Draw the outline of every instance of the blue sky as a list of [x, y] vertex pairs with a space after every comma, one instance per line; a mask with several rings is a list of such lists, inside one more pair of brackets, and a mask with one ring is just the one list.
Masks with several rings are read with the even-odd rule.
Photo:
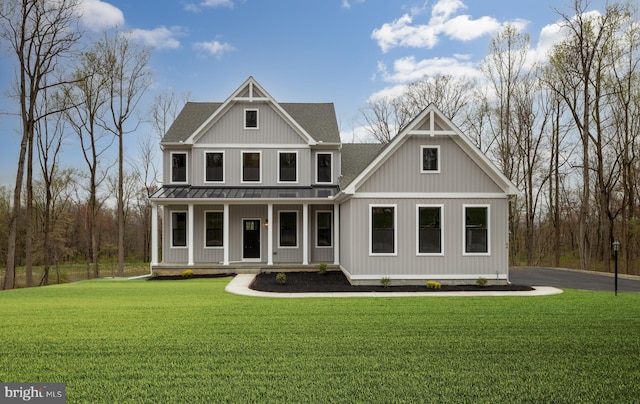
[[[154, 84], [140, 107], [142, 111], [154, 95], [171, 87], [178, 93], [190, 91], [194, 101], [223, 101], [249, 76], [253, 76], [279, 102], [334, 102], [344, 141], [363, 141], [360, 129], [362, 122], [360, 110], [372, 96], [396, 93], [403, 85], [429, 74], [447, 73], [472, 77], [480, 76], [477, 64], [486, 55], [489, 39], [507, 23], [515, 24], [531, 35], [533, 53], [540, 58], [559, 36], [555, 24], [559, 18], [553, 7], [569, 14], [568, 3], [550, 0], [530, 1], [496, 0], [434, 0], [428, 1], [387, 0], [81, 0], [83, 25], [89, 32], [115, 26], [131, 31], [137, 40], [154, 48], [152, 65]], [[0, 114], [0, 136], [4, 145], [0, 150], [0, 185], [10, 185], [14, 182], [19, 139], [15, 132], [18, 120]], [[5, 55], [0, 61], [1, 112], [10, 112], [16, 110], [5, 95], [13, 77], [11, 60]], [[137, 153], [135, 139], [149, 128], [142, 127], [128, 139], [126, 152], [130, 155]], [[72, 151], [63, 156], [64, 164], [81, 166], [72, 162]], [[590, 9], [597, 10], [605, 2], [593, 1]]]

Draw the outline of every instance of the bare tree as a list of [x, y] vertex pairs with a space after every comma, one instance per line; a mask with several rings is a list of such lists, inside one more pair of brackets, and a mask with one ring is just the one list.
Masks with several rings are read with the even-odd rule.
[[22, 137], [20, 146], [12, 212], [9, 224], [6, 270], [3, 288], [9, 289], [14, 287], [15, 278], [16, 242], [26, 158], [28, 150], [32, 149], [35, 123], [41, 118], [37, 113], [36, 107], [44, 89], [57, 86], [59, 82], [53, 76], [62, 59], [68, 55], [80, 37], [79, 32], [76, 28], [77, 19], [76, 0], [45, 1], [41, 0], [23, 0], [0, 2], [0, 35], [16, 58], [17, 65], [15, 87], [15, 96], [18, 101], [22, 126]]
[[150, 123], [156, 136], [160, 139], [164, 136], [186, 102], [187, 103], [191, 98], [191, 92], [185, 92], [177, 94], [173, 88], [169, 88], [155, 96], [148, 112]]
[[124, 199], [124, 136], [131, 131], [127, 126], [139, 101], [151, 84], [151, 73], [149, 67], [151, 52], [149, 48], [137, 46], [127, 35], [117, 32], [106, 33], [102, 39], [97, 42], [97, 53], [100, 57], [102, 69], [101, 73], [106, 78], [109, 95], [108, 102], [110, 116], [105, 124], [105, 128], [114, 134], [118, 141], [118, 210], [117, 214], [118, 222], [118, 276], [124, 276], [124, 238], [125, 234]]

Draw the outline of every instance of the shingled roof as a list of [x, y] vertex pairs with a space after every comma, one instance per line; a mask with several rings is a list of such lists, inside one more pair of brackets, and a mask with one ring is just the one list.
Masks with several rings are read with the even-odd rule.
[[341, 166], [342, 176], [340, 179], [340, 186], [343, 189], [355, 179], [375, 158], [385, 147], [385, 144], [363, 144], [353, 143], [351, 144], [343, 144], [341, 150]]
[[[316, 141], [326, 143], [340, 143], [340, 137], [333, 103], [280, 103], [279, 105]], [[176, 143], [187, 140], [223, 103], [203, 102], [188, 102], [182, 110], [163, 138], [162, 143]]]

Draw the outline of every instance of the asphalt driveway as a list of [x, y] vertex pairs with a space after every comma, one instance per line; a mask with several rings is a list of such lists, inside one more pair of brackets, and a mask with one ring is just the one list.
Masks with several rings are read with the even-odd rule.
[[[510, 269], [509, 274], [510, 282], [516, 284], [522, 284], [536, 286], [550, 286], [560, 288], [587, 290], [608, 291], [614, 292], [614, 278], [613, 274], [600, 273], [536, 267], [520, 267]], [[633, 279], [618, 277], [618, 292], [633, 292], [640, 293], [640, 278], [636, 277]]]

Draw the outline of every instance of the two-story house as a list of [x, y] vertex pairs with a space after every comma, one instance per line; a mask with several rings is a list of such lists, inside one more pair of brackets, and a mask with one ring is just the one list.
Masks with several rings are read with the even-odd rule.
[[[389, 144], [341, 144], [333, 103], [278, 103], [251, 76], [223, 103], [187, 103], [162, 140], [164, 186], [152, 196], [152, 269], [159, 272], [188, 269], [213, 272], [254, 271], [310, 268], [322, 262], [340, 268], [354, 284], [379, 284], [380, 279], [388, 277], [395, 283], [423, 283], [427, 280], [455, 283], [473, 282], [480, 276], [499, 283], [508, 281], [508, 197], [518, 191], [461, 132], [433, 106], [429, 106]], [[161, 250], [158, 228], [158, 205], [163, 207]]]

